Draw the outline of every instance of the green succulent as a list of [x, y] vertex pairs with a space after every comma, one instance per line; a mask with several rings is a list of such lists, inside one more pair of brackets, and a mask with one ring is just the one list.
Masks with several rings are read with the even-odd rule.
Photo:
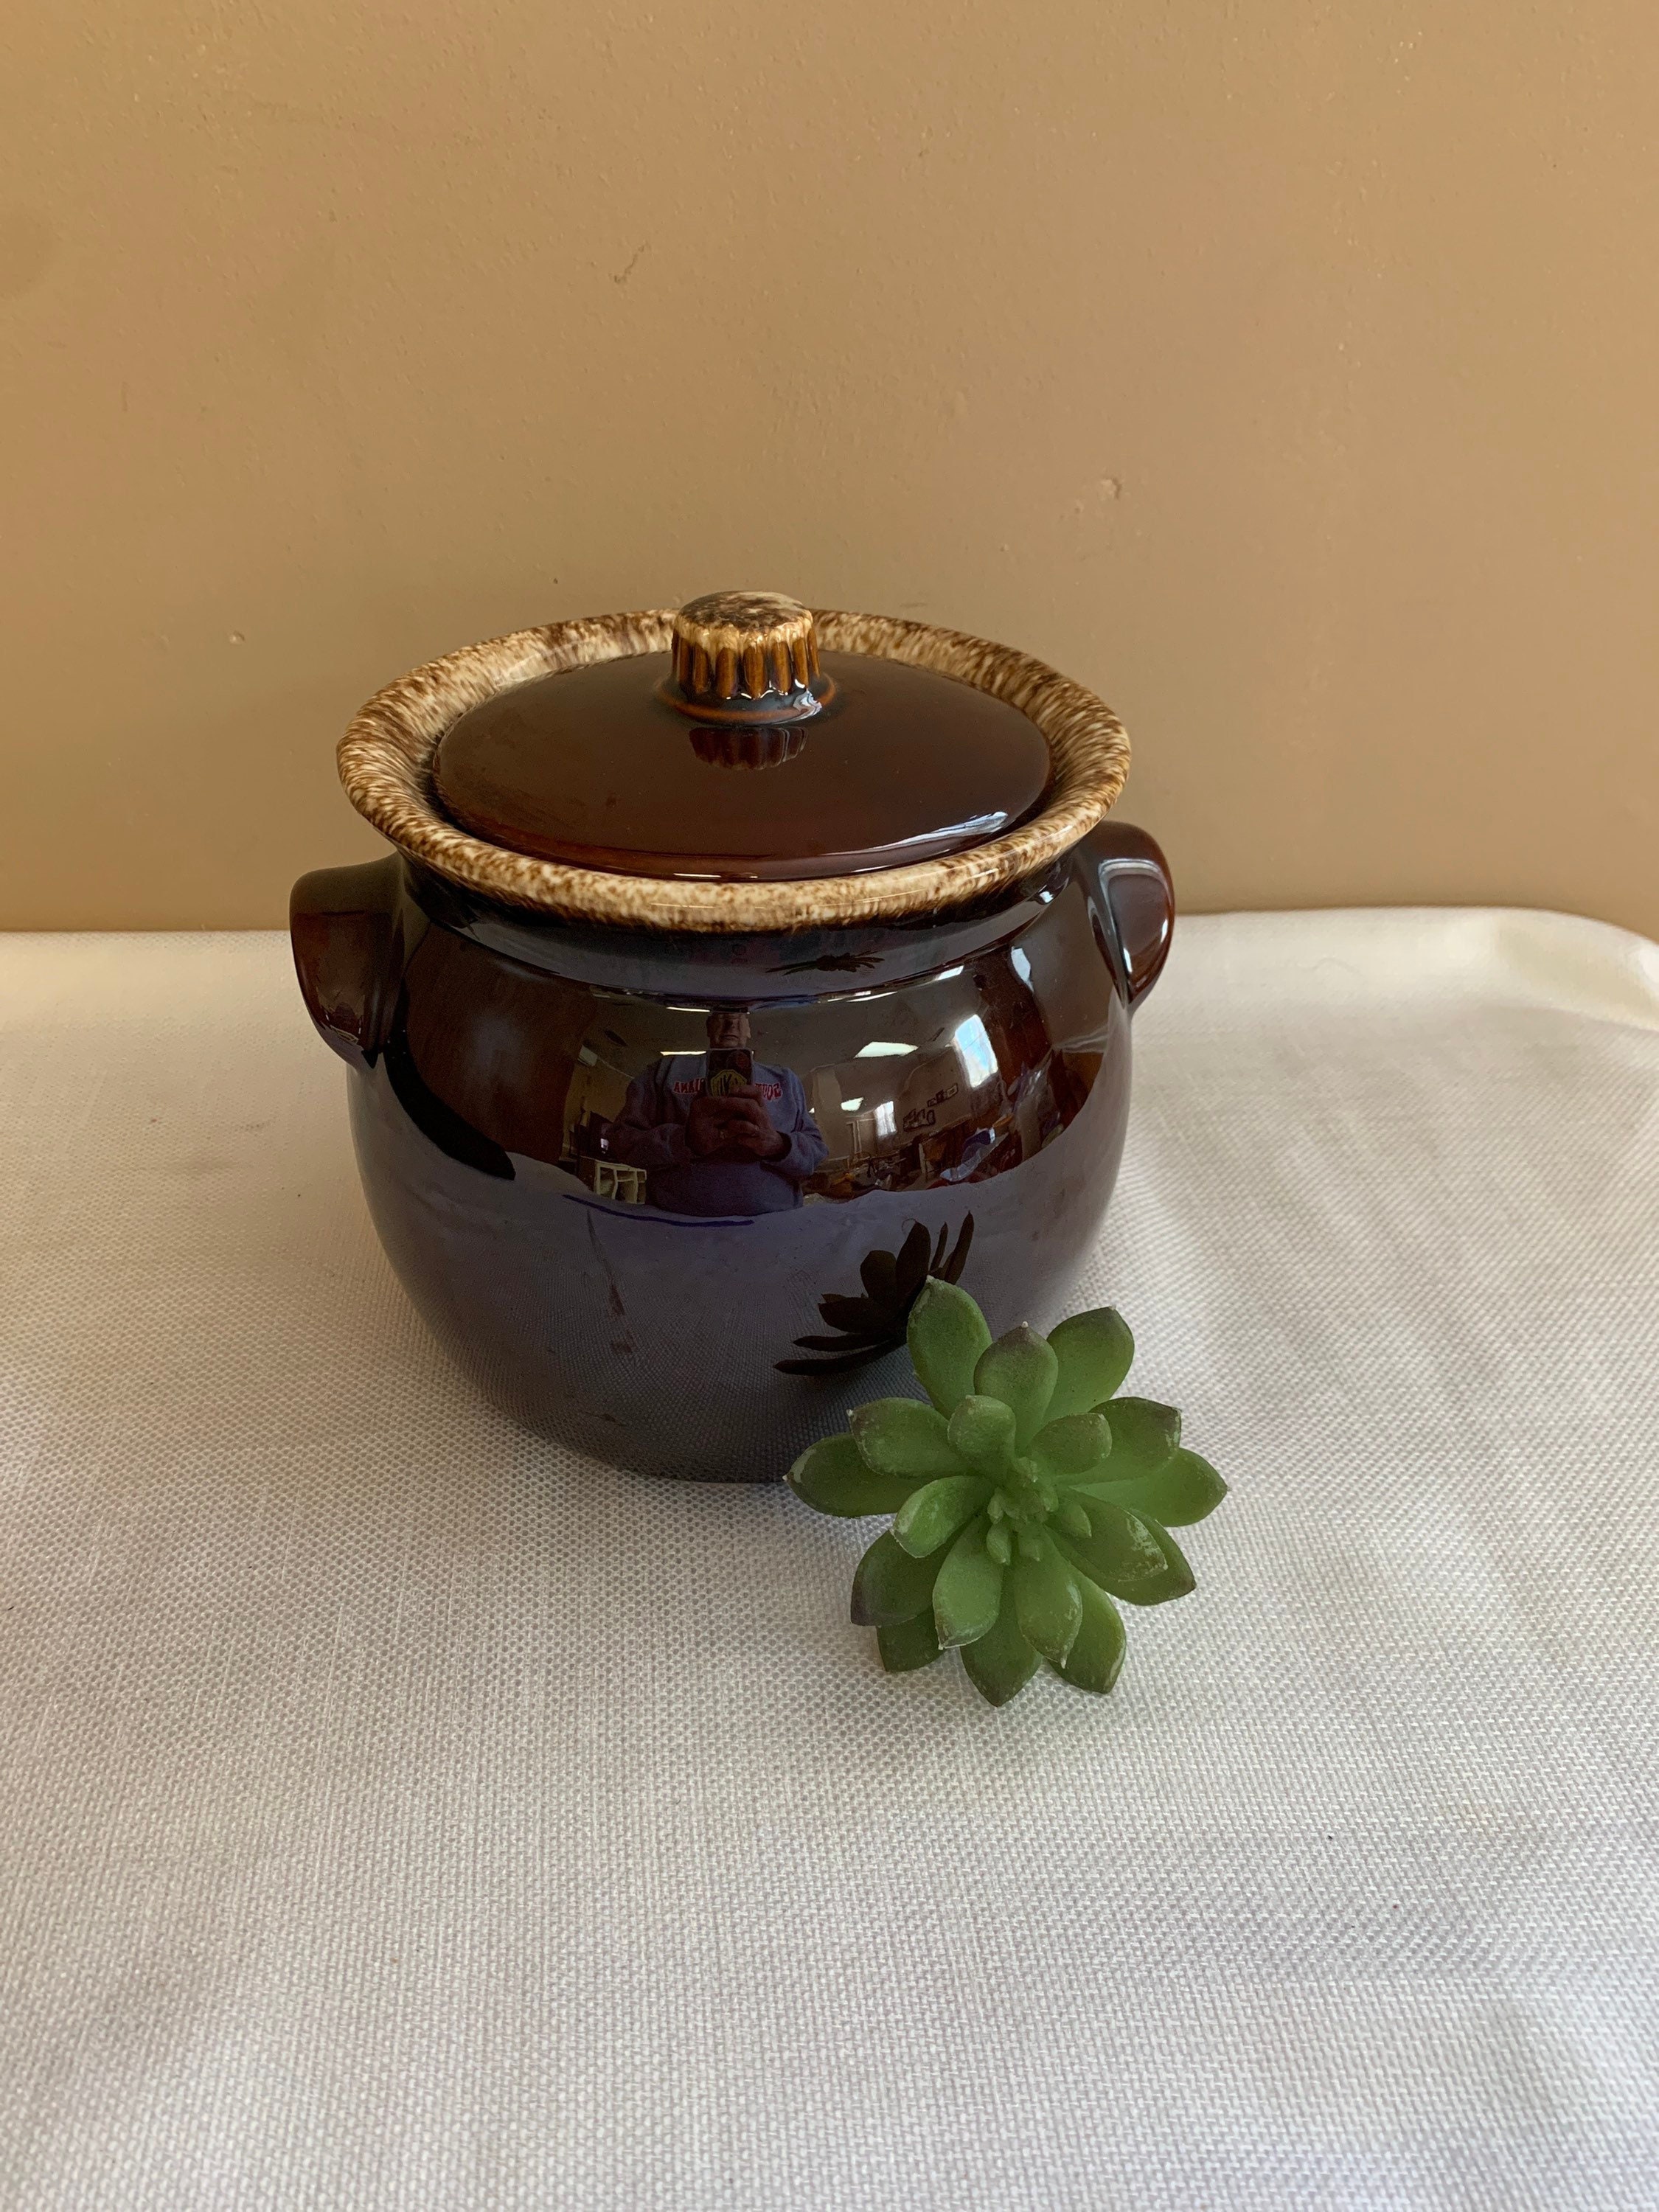
[[916, 1297], [907, 1327], [910, 1358], [929, 1401], [890, 1396], [854, 1409], [848, 1431], [811, 1446], [789, 1471], [790, 1487], [812, 1510], [840, 1517], [894, 1516], [860, 1562], [852, 1592], [853, 1622], [876, 1628], [882, 1664], [890, 1674], [915, 1670], [957, 1647], [973, 1685], [994, 1706], [1017, 1696], [1042, 1661], [1073, 1687], [1101, 1694], [1114, 1687], [1125, 1655], [1126, 1633], [1115, 1600], [1146, 1607], [1188, 1595], [1195, 1578], [1169, 1528], [1200, 1521], [1220, 1503], [1227, 1486], [1208, 1462], [1180, 1444], [1180, 1415], [1171, 1407], [1117, 1393], [1133, 1362], [1133, 1340], [1120, 1314], [1109, 1308], [1071, 1316], [1044, 1338], [1023, 1323], [994, 1340], [975, 1299], [953, 1284], [930, 1278]]

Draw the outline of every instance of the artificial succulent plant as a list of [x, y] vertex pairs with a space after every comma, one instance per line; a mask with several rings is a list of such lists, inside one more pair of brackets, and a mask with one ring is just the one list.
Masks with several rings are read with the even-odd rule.
[[1191, 1568], [1168, 1529], [1201, 1520], [1222, 1500], [1226, 1486], [1208, 1462], [1180, 1445], [1180, 1417], [1172, 1407], [1117, 1393], [1133, 1362], [1133, 1340], [1121, 1315], [1109, 1308], [1071, 1316], [1044, 1338], [1023, 1323], [994, 1341], [977, 1303], [957, 1285], [930, 1277], [917, 1294], [907, 1325], [910, 1358], [927, 1399], [884, 1397], [854, 1409], [848, 1431], [809, 1447], [789, 1472], [790, 1486], [814, 1510], [846, 1518], [892, 1515], [893, 1525], [865, 1552], [853, 1582], [852, 1620], [876, 1629], [882, 1664], [890, 1673], [912, 1671], [957, 1647], [974, 1686], [995, 1706], [1018, 1694], [1042, 1661], [1073, 1687], [1099, 1693], [1112, 1689], [1124, 1658], [1126, 1635], [1115, 1599], [1145, 1607], [1182, 1596], [1194, 1588]]

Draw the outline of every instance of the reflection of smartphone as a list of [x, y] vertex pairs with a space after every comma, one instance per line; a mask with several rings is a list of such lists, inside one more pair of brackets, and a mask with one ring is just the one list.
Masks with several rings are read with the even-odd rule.
[[731, 1095], [753, 1082], [753, 1054], [746, 1048], [709, 1049], [707, 1054], [707, 1092], [711, 1097]]

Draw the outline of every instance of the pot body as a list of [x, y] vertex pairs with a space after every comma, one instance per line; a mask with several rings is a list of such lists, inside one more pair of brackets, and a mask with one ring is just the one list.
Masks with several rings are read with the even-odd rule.
[[1122, 1150], [1130, 1091], [1129, 1012], [1162, 967], [1174, 912], [1166, 867], [1150, 838], [1109, 822], [1045, 878], [984, 909], [866, 928], [750, 937], [631, 933], [565, 924], [475, 897], [400, 858], [304, 877], [294, 890], [291, 929], [302, 992], [319, 1032], [349, 1064], [351, 1125], [369, 1211], [391, 1261], [431, 1328], [485, 1394], [532, 1427], [620, 1467], [703, 1480], [775, 1480], [808, 1443], [843, 1426], [849, 1406], [914, 1386], [902, 1346], [907, 1311], [927, 1273], [946, 1273], [976, 1297], [994, 1329], [1058, 1318], [1099, 1230]]

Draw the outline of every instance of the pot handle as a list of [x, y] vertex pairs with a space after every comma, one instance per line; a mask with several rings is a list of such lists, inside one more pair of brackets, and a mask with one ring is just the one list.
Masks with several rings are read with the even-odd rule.
[[363, 1071], [372, 1066], [386, 1041], [404, 963], [400, 861], [394, 856], [376, 862], [311, 872], [295, 883], [290, 899], [290, 936], [296, 972], [307, 1011], [324, 1041], [351, 1066]]
[[1167, 862], [1154, 839], [1133, 824], [1107, 819], [1081, 841], [1076, 850], [1077, 858], [1104, 933], [1114, 965], [1122, 980], [1132, 1012], [1155, 985], [1170, 953], [1175, 915], [1174, 890]]

